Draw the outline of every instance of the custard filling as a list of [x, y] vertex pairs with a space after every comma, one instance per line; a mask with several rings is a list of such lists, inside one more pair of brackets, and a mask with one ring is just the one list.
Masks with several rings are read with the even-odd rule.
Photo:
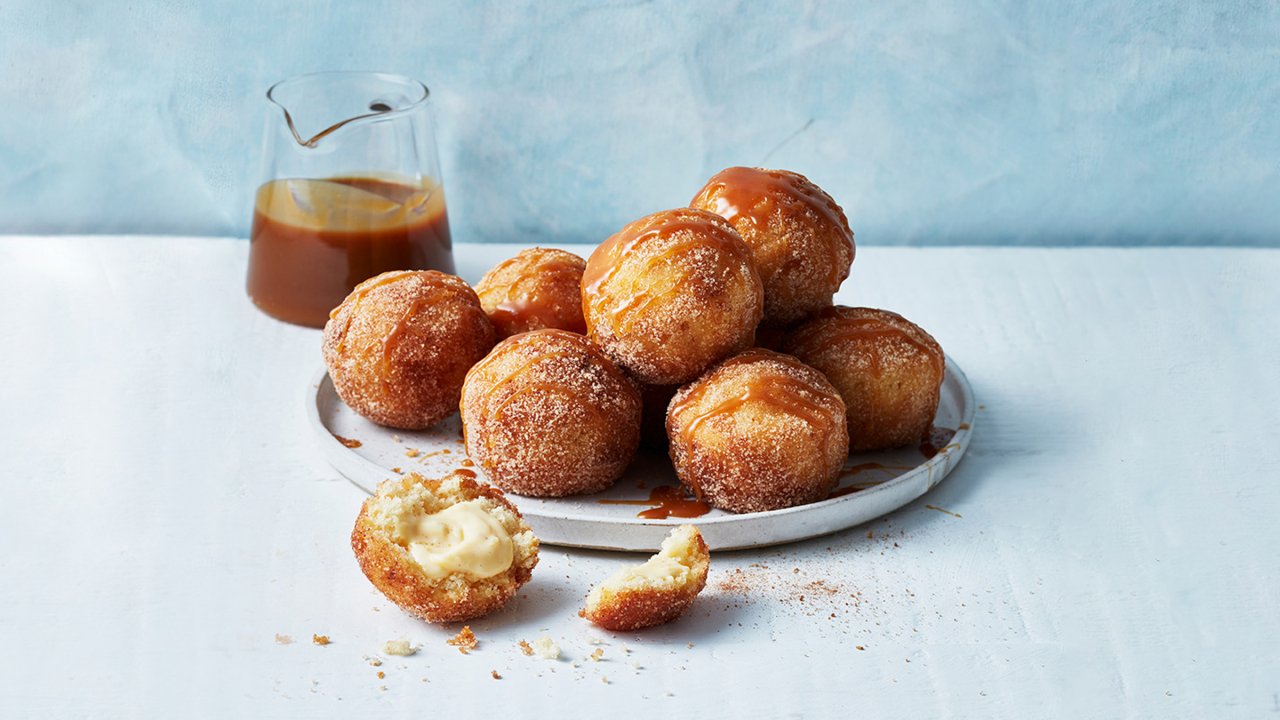
[[509, 569], [514, 561], [514, 544], [511, 536], [497, 519], [487, 511], [479, 500], [471, 500], [452, 505], [439, 512], [422, 517], [407, 536], [406, 549], [428, 577], [436, 580], [455, 572], [481, 579], [492, 577]]

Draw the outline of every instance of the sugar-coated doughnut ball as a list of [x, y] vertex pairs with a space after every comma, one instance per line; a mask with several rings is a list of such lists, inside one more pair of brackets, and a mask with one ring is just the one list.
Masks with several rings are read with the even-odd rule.
[[378, 590], [403, 610], [430, 622], [456, 622], [482, 616], [504, 605], [529, 578], [538, 560], [538, 541], [518, 511], [498, 490], [458, 474], [434, 481], [412, 472], [403, 478], [384, 481], [360, 509], [351, 538], [352, 549], [364, 574]]
[[494, 325], [499, 339], [531, 330], [551, 328], [585, 333], [580, 290], [585, 261], [575, 254], [558, 249], [532, 248], [523, 251], [490, 269], [475, 287], [482, 306]]
[[375, 423], [400, 429], [422, 429], [442, 420], [456, 409], [464, 377], [470, 367], [487, 353], [494, 343], [494, 330], [472, 289], [461, 278], [436, 271], [398, 271], [385, 273], [360, 283], [332, 313], [324, 329], [322, 353], [338, 396], [356, 412]]
[[640, 432], [641, 398], [633, 381], [585, 336], [560, 330], [539, 330], [517, 335], [502, 342], [468, 373], [461, 396], [461, 416], [467, 453], [494, 484], [509, 492], [538, 497], [552, 497], [594, 492], [607, 488], [623, 473], [636, 452]]
[[713, 176], [694, 198], [691, 207], [715, 212], [728, 220], [752, 249], [765, 289], [764, 324], [772, 326], [785, 326], [801, 320], [832, 303], [833, 295], [848, 276], [854, 256], [854, 237], [843, 211], [829, 195], [802, 175], [790, 171], [742, 167], [731, 167]]
[[848, 452], [844, 404], [835, 388], [821, 373], [790, 356], [762, 349], [751, 349], [725, 361], [677, 392], [669, 408], [667, 427], [671, 456], [679, 479], [701, 499], [715, 507], [734, 512], [766, 511], [825, 499], [836, 482]]
[[881, 449], [916, 443], [930, 427], [937, 412], [946, 359], [939, 344], [924, 330], [896, 313], [878, 309], [835, 306], [797, 328], [784, 343], [785, 350], [823, 373], [839, 391], [846, 405], [851, 449], [857, 451]]
[[600, 245], [588, 259], [582, 287], [582, 303], [589, 336], [641, 382], [658, 385], [677, 384], [691, 380], [712, 364], [751, 345], [763, 309], [763, 288], [749, 249], [737, 232], [718, 214], [683, 208], [655, 213], [631, 223]]

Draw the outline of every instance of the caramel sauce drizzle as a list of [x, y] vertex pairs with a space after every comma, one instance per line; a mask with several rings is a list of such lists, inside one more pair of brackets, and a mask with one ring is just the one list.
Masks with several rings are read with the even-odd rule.
[[685, 518], [701, 517], [710, 511], [710, 506], [706, 503], [696, 499], [689, 495], [684, 488], [676, 486], [659, 486], [651, 490], [647, 500], [599, 500], [599, 504], [622, 505], [636, 505], [653, 506], [637, 513], [637, 517], [648, 519], [665, 519], [670, 517]]
[[[830, 413], [829, 408], [810, 398], [815, 395], [813, 387], [802, 380], [786, 376], [775, 376], [764, 382], [747, 382], [744, 390], [737, 395], [726, 398], [712, 407], [694, 415], [681, 429], [681, 434], [687, 442], [700, 424], [712, 418], [732, 413], [749, 403], [757, 402], [766, 404], [781, 412], [801, 417], [812, 425], [821, 425]], [[801, 366], [799, 362], [785, 355], [762, 349], [755, 349], [740, 354], [722, 363], [714, 372], [719, 373], [736, 365], [772, 358], [796, 366]], [[672, 406], [669, 412], [669, 418], [675, 418], [701, 403], [710, 384], [704, 383]]]
[[931, 426], [924, 434], [920, 442], [919, 450], [925, 458], [930, 459], [934, 457], [940, 452], [951, 447], [950, 442], [958, 430], [943, 427]]
[[419, 314], [424, 308], [441, 300], [458, 288], [447, 285], [433, 289], [428, 295], [416, 298], [409, 307], [397, 320], [391, 331], [383, 339], [382, 344], [380, 368], [380, 378], [384, 388], [388, 385], [391, 372], [391, 355], [400, 343], [411, 320]]
[[[911, 470], [910, 466], [894, 466], [886, 465], [876, 462], [867, 462], [843, 468], [840, 478], [855, 476], [864, 472], [875, 470], [885, 471], [896, 470]], [[834, 489], [828, 496], [828, 499], [839, 497], [882, 484], [884, 480], [858, 483], [853, 483], [847, 486]]]
[[[515, 282], [508, 285], [502, 301], [497, 305], [492, 313], [496, 320], [501, 322], [526, 324], [533, 320], [544, 327], [553, 327], [560, 321], [553, 309], [546, 305], [537, 291], [539, 287], [535, 284], [532, 290], [525, 291], [520, 289], [534, 274], [567, 276], [576, 282], [580, 271], [576, 264], [556, 256], [537, 264], [533, 269], [533, 273], [523, 275]], [[585, 324], [579, 325], [563, 329], [585, 334]], [[518, 258], [510, 258], [502, 263], [499, 268], [512, 264]]]
[[[614, 277], [627, 259], [641, 244], [666, 240], [680, 233], [689, 233], [689, 238], [675, 244], [652, 256], [643, 259], [643, 263], [632, 275], [633, 280], [627, 289], [626, 301], [611, 310], [609, 320], [611, 329], [618, 334], [626, 334], [634, 324], [634, 318], [623, 327], [619, 327], [619, 318], [645, 306], [665, 295], [654, 295], [641, 287], [653, 268], [660, 263], [669, 263], [688, 250], [714, 243], [722, 250], [734, 250], [732, 239], [708, 212], [690, 209], [681, 209], [652, 215], [630, 224], [604, 242], [588, 259], [582, 282], [584, 297], [602, 294], [605, 287]], [[588, 329], [594, 326], [589, 313], [585, 313], [588, 318]], [[763, 290], [757, 287], [761, 302]], [[609, 294], [616, 297], [623, 293], [614, 292]], [[584, 298], [584, 311], [588, 302]]]
[[[796, 212], [802, 206], [810, 208], [840, 232], [852, 251], [853, 239], [843, 212], [830, 196], [815, 185], [797, 174], [784, 171], [744, 167], [730, 167], [713, 176], [699, 197], [714, 197], [715, 211], [736, 227], [740, 218], [754, 230], [763, 231], [767, 229], [769, 218], [779, 206], [788, 206]], [[829, 276], [829, 282], [838, 283], [846, 269], [833, 248]]]
[[[357, 314], [358, 308], [367, 295], [374, 289], [409, 277], [412, 273], [399, 273], [389, 277], [385, 277], [375, 282], [371, 280], [366, 281], [356, 288], [354, 301], [352, 303], [342, 330], [337, 350], [339, 354], [344, 350], [350, 327]], [[329, 318], [334, 318], [346, 304], [344, 301], [330, 311]]]

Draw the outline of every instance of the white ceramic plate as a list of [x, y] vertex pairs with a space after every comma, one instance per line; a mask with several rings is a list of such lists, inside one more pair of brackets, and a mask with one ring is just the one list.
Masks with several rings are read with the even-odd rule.
[[[861, 489], [811, 504], [767, 512], [735, 514], [715, 510], [695, 519], [650, 520], [636, 517], [647, 505], [607, 504], [601, 500], [645, 500], [654, 487], [678, 484], [667, 457], [643, 449], [632, 467], [611, 489], [594, 495], [550, 500], [510, 495], [542, 542], [547, 544], [627, 551], [656, 551], [673, 524], [696, 523], [711, 549], [719, 550], [765, 546], [811, 538], [849, 528], [885, 514], [911, 502], [936, 485], [954, 468], [969, 445], [975, 410], [972, 390], [961, 369], [948, 357], [935, 427], [955, 430], [954, 436], [930, 459], [917, 447], [851, 455], [837, 490], [857, 486]], [[341, 401], [323, 368], [313, 380], [305, 410], [326, 459], [354, 484], [370, 493], [383, 480], [413, 471], [437, 478], [462, 465], [466, 457], [457, 413], [427, 431], [400, 431], [378, 426], [357, 415]], [[360, 441], [358, 447], [349, 447], [341, 439]]]

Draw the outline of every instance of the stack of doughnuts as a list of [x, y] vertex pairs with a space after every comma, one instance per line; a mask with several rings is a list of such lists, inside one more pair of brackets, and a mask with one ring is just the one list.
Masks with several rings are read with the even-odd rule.
[[759, 512], [827, 499], [849, 453], [917, 443], [936, 413], [945, 363], [941, 347], [928, 333], [899, 315], [879, 309], [833, 306], [833, 296], [849, 274], [856, 250], [844, 210], [824, 191], [801, 174], [735, 166], [712, 176], [687, 207], [656, 212], [623, 226], [584, 259], [563, 250], [528, 249], [496, 266], [473, 289], [458, 278], [433, 271], [386, 273], [362, 283], [332, 314], [324, 333], [324, 354], [336, 391], [350, 407], [374, 422], [397, 428], [424, 428], [460, 409], [467, 453], [492, 484], [510, 493], [554, 497], [603, 491], [625, 472], [641, 443], [667, 447], [679, 480], [701, 500], [729, 512]]

